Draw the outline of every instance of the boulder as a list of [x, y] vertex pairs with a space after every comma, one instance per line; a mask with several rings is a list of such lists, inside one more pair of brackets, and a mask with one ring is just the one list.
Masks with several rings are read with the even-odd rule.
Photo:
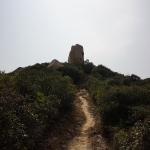
[[53, 69], [57, 69], [61, 67], [63, 67], [63, 65], [57, 60], [56, 59], [52, 60], [49, 64], [48, 67], [52, 67]]
[[84, 53], [83, 46], [82, 46], [78, 44], [76, 44], [76, 45], [71, 47], [71, 51], [70, 51], [68, 59], [68, 63], [73, 64], [77, 64], [82, 65], [84, 62]]

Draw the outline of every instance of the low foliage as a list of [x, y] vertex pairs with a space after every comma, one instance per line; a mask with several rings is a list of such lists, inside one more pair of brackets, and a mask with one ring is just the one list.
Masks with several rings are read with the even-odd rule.
[[47, 128], [52, 128], [53, 123], [56, 119], [61, 117], [62, 115], [70, 110], [74, 99], [76, 95], [76, 91], [75, 87], [72, 83], [72, 78], [65, 76], [64, 78], [59, 72], [47, 67], [47, 64], [36, 64], [32, 66], [27, 67], [18, 73], [16, 74], [10, 73], [12, 74], [5, 74], [1, 73], [0, 76], [0, 119], [1, 117], [0, 124], [0, 149], [10, 149], [14, 150], [27, 149], [35, 149], [39, 145], [37, 141], [41, 140], [44, 133]]
[[90, 63], [88, 59], [84, 62], [83, 69], [84, 73], [87, 74], [91, 74], [93, 69], [95, 68], [94, 64], [91, 62]]
[[99, 113], [103, 122], [102, 129], [104, 137], [110, 137], [112, 145], [110, 150], [148, 150], [150, 146], [150, 139], [148, 135], [150, 134], [150, 84], [149, 79], [143, 80], [139, 77], [135, 75], [127, 76], [122, 75], [117, 73], [111, 72], [111, 70], [102, 66], [99, 66], [92, 71], [94, 77], [90, 78], [86, 84], [87, 87], [91, 93], [93, 99], [98, 107]]
[[106, 79], [107, 78], [116, 76], [116, 73], [112, 71], [108, 68], [102, 65], [99, 65], [93, 69], [92, 72], [92, 73], [94, 76], [98, 74], [101, 75], [102, 79]]
[[69, 64], [65, 63], [64, 66], [65, 67], [61, 67], [56, 70], [60, 72], [61, 72], [63, 76], [69, 76], [71, 79], [72, 77], [72, 79], [75, 84], [79, 83], [83, 76], [83, 71], [81, 67], [82, 66], [72, 65], [74, 64]]

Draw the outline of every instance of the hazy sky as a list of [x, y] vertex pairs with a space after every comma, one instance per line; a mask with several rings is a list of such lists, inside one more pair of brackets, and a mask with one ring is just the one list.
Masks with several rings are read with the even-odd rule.
[[14, 70], [18, 67], [23, 67], [37, 63], [50, 62], [54, 59], [64, 62], [68, 60], [68, 55], [72, 45], [79, 44], [84, 47], [85, 59], [89, 59], [89, 61], [94, 63], [95, 65], [102, 64], [114, 71], [127, 75], [128, 74], [136, 74], [142, 78], [146, 78], [150, 77], [150, 0], [0, 0], [0, 70], [2, 71], [9, 72]]

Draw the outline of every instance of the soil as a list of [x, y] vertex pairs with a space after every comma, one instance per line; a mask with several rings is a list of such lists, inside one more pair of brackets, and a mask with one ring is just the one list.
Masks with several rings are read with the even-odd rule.
[[80, 105], [81, 110], [83, 110], [86, 120], [84, 124], [82, 125], [80, 129], [79, 128], [80, 133], [79, 135], [74, 137], [69, 143], [68, 148], [68, 150], [105, 150], [109, 147], [107, 146], [105, 141], [102, 137], [100, 131], [101, 130], [100, 128], [101, 122], [99, 117], [98, 116], [96, 108], [91, 99], [90, 95], [87, 90], [83, 89], [79, 91], [78, 95], [79, 99], [81, 102], [81, 107]]

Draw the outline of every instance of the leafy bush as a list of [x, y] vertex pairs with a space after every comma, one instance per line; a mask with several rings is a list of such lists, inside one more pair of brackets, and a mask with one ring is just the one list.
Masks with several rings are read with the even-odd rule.
[[11, 90], [13, 89], [3, 89], [0, 95], [0, 119], [1, 117], [0, 124], [0, 131], [1, 135], [0, 138], [1, 142], [0, 145], [1, 149], [21, 149], [25, 146], [26, 146], [24, 142], [26, 139], [27, 138], [25, 130], [26, 129], [25, 125], [21, 123], [19, 117], [16, 115], [20, 115], [21, 111], [22, 111], [20, 107], [19, 107], [21, 102], [22, 104], [23, 102], [26, 98], [23, 97], [19, 95], [15, 95], [15, 93]]
[[[102, 127], [103, 134], [107, 137], [112, 137], [112, 145], [110, 150], [148, 150], [150, 146], [150, 140], [149, 136], [150, 130], [150, 120], [149, 122], [150, 114], [150, 91], [149, 80], [139, 81], [133, 81], [126, 77], [121, 76], [118, 78], [114, 77], [105, 79], [106, 80], [100, 80], [97, 78], [90, 78], [86, 84], [91, 93], [94, 100], [99, 109], [99, 113], [103, 122]], [[127, 78], [129, 82], [124, 82]], [[126, 84], [128, 86], [123, 86]]]
[[[98, 89], [97, 96], [96, 95], [97, 101], [97, 103], [99, 107], [100, 114], [104, 122], [105, 123], [114, 125], [115, 124], [119, 124], [122, 119], [124, 122], [131, 122], [131, 120], [129, 121], [129, 116], [131, 116], [136, 113], [134, 112], [137, 110], [133, 107], [130, 106], [148, 105], [150, 105], [150, 91], [136, 86], [132, 87], [126, 87], [112, 88], [109, 90], [102, 93], [104, 94], [102, 94], [101, 89]], [[139, 114], [139, 120], [142, 116], [145, 115], [146, 115], [146, 112], [144, 110], [143, 113], [145, 113], [142, 115], [142, 111], [140, 112], [141, 116]], [[138, 106], [138, 110], [140, 110], [139, 108]], [[133, 114], [131, 115], [131, 112]], [[136, 119], [138, 119], [137, 117]]]
[[150, 141], [149, 137], [150, 131], [150, 120], [148, 119], [147, 121], [146, 119], [144, 123], [143, 123], [139, 121], [140, 122], [135, 123], [133, 127], [129, 130], [128, 131], [126, 130], [121, 130], [118, 132], [114, 134], [114, 138], [113, 139], [114, 143], [113, 148], [110, 149], [128, 150], [126, 149], [133, 150], [148, 150], [150, 146]]
[[89, 79], [87, 83], [86, 81], [86, 88], [88, 88], [90, 92], [93, 99], [94, 100], [96, 100], [96, 96], [98, 91], [98, 87], [99, 89], [100, 87], [101, 82], [96, 78], [93, 77]]
[[133, 73], [130, 77], [130, 80], [133, 81], [138, 81], [142, 79], [138, 76], [134, 74]]
[[75, 87], [72, 83], [72, 80], [68, 77], [66, 76], [62, 78], [63, 77], [56, 77], [52, 76], [54, 77], [47, 76], [49, 77], [44, 78], [41, 83], [41, 92], [45, 94], [46, 95], [52, 94], [57, 95], [57, 97], [61, 100], [60, 105], [60, 107], [66, 109], [67, 107], [69, 108], [72, 104], [72, 103], [75, 98], [75, 91], [76, 93]]
[[116, 76], [116, 73], [112, 71], [106, 67], [102, 65], [99, 65], [93, 69], [92, 74], [95, 75], [100, 74], [102, 77], [102, 79], [106, 79], [107, 78]]
[[131, 80], [129, 78], [126, 78], [123, 80], [123, 84], [129, 86], [131, 85]]
[[110, 86], [118, 86], [122, 85], [122, 81], [118, 79], [113, 78], [115, 79], [111, 79], [106, 83]]
[[75, 84], [79, 83], [79, 82], [83, 76], [83, 72], [82, 69], [78, 69], [81, 68], [74, 65], [69, 64], [65, 64], [64, 67], [61, 67], [56, 70], [60, 72], [61, 72], [63, 76], [69, 76], [71, 79], [72, 77], [72, 79]]
[[17, 150], [24, 149], [36, 149], [39, 142], [35, 142], [41, 140], [44, 133], [47, 128], [52, 128], [53, 122], [64, 114], [68, 110], [70, 110], [74, 99], [76, 95], [76, 91], [75, 87], [72, 82], [72, 79], [68, 77], [62, 77], [61, 73], [50, 68], [46, 68], [46, 64], [35, 64], [37, 65], [27, 67], [17, 74], [0, 74], [0, 119], [1, 117], [0, 124], [0, 141], [1, 139], [0, 148], [3, 149], [13, 149]]
[[83, 69], [85, 74], [91, 74], [92, 71], [95, 66], [94, 65], [91, 61], [90, 63], [88, 59], [84, 62]]

